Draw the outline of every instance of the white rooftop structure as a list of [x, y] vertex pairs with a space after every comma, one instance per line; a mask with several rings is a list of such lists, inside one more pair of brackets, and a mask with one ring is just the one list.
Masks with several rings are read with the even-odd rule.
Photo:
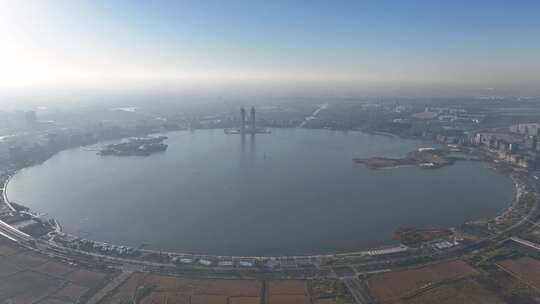
[[365, 253], [368, 255], [373, 255], [371, 256], [381, 255], [392, 254], [404, 252], [408, 250], [409, 249], [408, 246], [406, 246], [402, 244], [401, 244], [398, 246], [385, 248], [370, 250]]
[[199, 263], [202, 265], [209, 266], [213, 263], [211, 261], [203, 259], [199, 260]]

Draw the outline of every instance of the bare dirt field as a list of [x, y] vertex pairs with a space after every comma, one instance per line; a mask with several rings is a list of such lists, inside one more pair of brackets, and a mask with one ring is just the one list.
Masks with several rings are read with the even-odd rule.
[[193, 295], [191, 298], [191, 304], [227, 304], [227, 299], [229, 299], [225, 296], [215, 295]]
[[54, 261], [50, 261], [38, 266], [32, 269], [34, 270], [34, 271], [51, 275], [58, 276], [63, 276], [75, 270], [75, 268], [63, 263], [58, 262]]
[[78, 285], [84, 286], [90, 288], [94, 288], [102, 283], [105, 277], [105, 274], [93, 271], [86, 270], [82, 269], [79, 269], [75, 271], [70, 273], [66, 276], [66, 279]]
[[310, 297], [308, 293], [307, 281], [301, 280], [273, 280], [268, 282], [267, 287], [267, 300], [268, 304], [291, 304], [295, 303], [302, 304], [304, 303], [309, 304], [311, 303]]
[[135, 273], [119, 287], [113, 295], [103, 301], [103, 303], [126, 303], [132, 299], [139, 287], [146, 287], [151, 288], [151, 294], [142, 297], [142, 303], [171, 303], [183, 303], [182, 301], [193, 304], [196, 303], [247, 303], [260, 302], [260, 296], [261, 282], [254, 280], [237, 280], [215, 279], [192, 279], [170, 276], [164, 276], [155, 274]]
[[13, 246], [12, 246], [5, 244], [0, 244], [0, 256], [4, 256], [4, 257], [13, 255], [21, 251], [21, 250]]
[[7, 261], [0, 261], [0, 278], [6, 277], [16, 273], [22, 270], [23, 270], [23, 268], [15, 265]]
[[241, 280], [243, 281], [235, 280], [207, 280], [205, 284], [200, 287], [202, 287], [201, 292], [205, 294], [225, 294], [231, 296], [242, 297], [258, 297], [260, 292], [261, 286], [260, 282], [253, 280]]
[[371, 293], [377, 300], [381, 302], [398, 299], [408, 294], [413, 293], [434, 283], [466, 277], [478, 274], [476, 270], [461, 260], [458, 260], [425, 266], [420, 268], [398, 271], [376, 274], [366, 279]]
[[26, 269], [27, 268], [32, 268], [37, 267], [46, 263], [50, 260], [49, 259], [43, 256], [32, 253], [20, 252], [20, 253], [10, 256], [5, 259], [6, 260], [13, 264]]
[[333, 298], [331, 299], [317, 299], [313, 301], [313, 304], [338, 304], [353, 303], [344, 299], [337, 299]]
[[92, 293], [91, 288], [98, 288], [106, 283], [108, 279], [107, 274], [96, 271], [89, 271], [76, 266], [71, 266], [42, 255], [27, 250], [13, 243], [0, 239], [0, 303], [32, 303], [36, 302], [56, 304], [75, 303]]
[[523, 258], [506, 260], [497, 263], [497, 266], [508, 273], [524, 283], [530, 287], [535, 289], [536, 291], [540, 291], [540, 261], [529, 257], [521, 257]]
[[52, 294], [62, 287], [62, 280], [54, 279], [45, 275], [34, 272], [28, 270], [24, 270], [5, 278], [0, 285], [0, 303], [9, 303], [10, 301], [14, 303], [31, 303]]
[[268, 287], [268, 292], [271, 296], [273, 294], [280, 295], [303, 295], [307, 294], [307, 286], [306, 281], [300, 280], [274, 280], [269, 282]]
[[148, 296], [144, 298], [140, 301], [140, 304], [153, 304], [164, 303], [185, 304], [190, 304], [190, 300], [189, 296], [187, 296], [173, 292], [153, 292]]
[[[212, 304], [257, 304], [261, 303], [263, 284], [266, 286], [265, 303], [272, 304], [303, 304], [342, 304], [347, 303], [344, 290], [338, 282], [333, 280], [319, 280], [315, 281], [297, 280], [273, 280], [265, 281], [246, 279], [195, 279], [144, 273], [134, 273], [108, 297], [103, 300], [102, 304], [111, 304], [130, 303], [134, 298], [138, 298], [142, 304], [177, 303], [195, 304], [199, 303]], [[146, 291], [141, 293], [141, 289]]]
[[504, 304], [506, 303], [495, 295], [487, 290], [475, 281], [471, 279], [463, 279], [455, 281], [434, 286], [434, 287], [394, 302], [387, 302], [385, 303], [406, 304], [430, 304], [434, 303], [441, 304], [475, 304], [479, 303], [494, 304]]
[[268, 304], [311, 304], [310, 297], [305, 295], [296, 295], [279, 294], [275, 295], [269, 295], [268, 300]]
[[260, 304], [260, 298], [258, 297], [231, 297], [233, 298], [229, 298], [229, 304]]
[[84, 287], [70, 283], [66, 286], [62, 288], [55, 293], [50, 297], [58, 300], [65, 301], [71, 303], [75, 303], [90, 289], [85, 287]]

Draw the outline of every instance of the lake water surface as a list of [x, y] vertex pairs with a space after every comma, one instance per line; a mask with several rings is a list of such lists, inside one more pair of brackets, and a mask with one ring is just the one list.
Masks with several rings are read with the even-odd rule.
[[481, 162], [458, 162], [452, 166], [431, 170], [410, 167], [376, 170], [371, 170], [352, 162], [353, 157], [386, 156], [399, 157], [414, 149], [433, 145], [425, 142], [352, 132], [300, 129], [275, 129], [273, 133], [253, 136], [225, 135], [222, 130], [201, 130], [167, 133], [169, 150], [146, 157], [102, 157], [84, 147], [61, 152], [42, 164], [22, 170], [10, 181], [7, 193], [10, 200], [21, 203], [60, 221], [65, 231], [96, 240], [134, 246], [146, 244], [151, 248], [189, 252], [242, 255], [300, 254], [358, 250], [393, 243], [392, 234], [398, 227], [458, 225], [466, 220], [494, 216], [511, 202], [513, 191], [511, 180], [488, 169]]

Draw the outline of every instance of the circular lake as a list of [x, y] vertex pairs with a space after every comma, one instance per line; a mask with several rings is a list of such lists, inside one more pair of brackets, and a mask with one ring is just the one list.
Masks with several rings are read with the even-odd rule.
[[353, 157], [387, 156], [400, 157], [412, 150], [433, 145], [427, 142], [354, 132], [300, 129], [274, 129], [272, 133], [253, 136], [227, 135], [221, 130], [184, 131], [167, 133], [169, 150], [146, 157], [132, 156], [126, 157], [100, 156], [86, 147], [60, 152], [42, 164], [21, 170], [11, 180], [7, 192], [10, 200], [21, 203], [60, 221], [66, 231], [83, 237], [112, 243], [176, 251], [234, 255], [261, 255], [300, 254], [351, 251], [395, 243], [392, 232], [401, 227], [454, 226], [468, 220], [494, 216], [511, 202], [513, 193], [512, 180], [488, 169], [480, 162], [458, 162], [452, 166], [430, 170], [413, 167], [371, 170], [352, 162]]

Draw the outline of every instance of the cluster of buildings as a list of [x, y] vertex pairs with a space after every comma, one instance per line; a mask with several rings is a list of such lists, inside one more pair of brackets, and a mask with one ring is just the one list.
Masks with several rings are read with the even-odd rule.
[[255, 267], [255, 260], [251, 259], [233, 260], [228, 258], [224, 259], [215, 260], [215, 258], [208, 258], [204, 257], [198, 258], [194, 256], [190, 257], [173, 256], [171, 259], [171, 262], [179, 264], [194, 264], [196, 263], [203, 266], [211, 266], [216, 265], [220, 267], [236, 267], [234, 266], [243, 267]]
[[535, 169], [540, 168], [540, 146], [538, 143], [538, 138], [540, 131], [540, 124], [536, 123], [530, 123], [528, 124], [522, 124], [514, 125], [510, 127], [509, 133], [499, 133], [485, 132], [477, 133], [470, 139], [470, 143], [477, 146], [481, 146], [485, 147], [496, 154], [500, 160], [504, 161], [517, 166], [525, 168], [530, 168]]
[[51, 234], [48, 240], [54, 243], [62, 245], [68, 248], [85, 251], [102, 254], [123, 257], [136, 257], [141, 255], [138, 249], [129, 246], [117, 245], [85, 239], [81, 238], [77, 236], [65, 233], [60, 231], [56, 231], [55, 233]]
[[134, 255], [136, 250], [135, 248], [119, 245], [115, 245], [106, 243], [98, 242], [91, 241], [91, 246], [92, 246], [94, 250], [105, 253], [114, 253], [121, 256], [126, 255]]
[[485, 118], [485, 115], [481, 114], [468, 113], [465, 109], [460, 108], [446, 107], [426, 107], [423, 112], [413, 113], [410, 118], [423, 119], [435, 119], [440, 122], [467, 123], [472, 123], [477, 124]]
[[[204, 256], [198, 257], [194, 255], [192, 256], [171, 256], [171, 262], [178, 264], [182, 264], [187, 265], [191, 264], [193, 265], [197, 264], [203, 266], [234, 267], [246, 268], [263, 267], [270, 269], [279, 268], [296, 268], [301, 262], [296, 259], [287, 259], [285, 258], [281, 259], [275, 258], [254, 258], [242, 257], [243, 258], [230, 257]], [[314, 261], [309, 260], [305, 262], [311, 265]]]
[[[44, 161], [59, 151], [70, 148], [94, 144], [101, 141], [138, 136], [165, 131], [167, 130], [167, 121], [141, 121], [125, 122], [107, 121], [103, 122], [97, 121], [90, 121], [79, 124], [64, 122], [50, 122], [46, 125], [39, 122], [41, 127], [34, 129], [24, 129], [20, 128], [8, 134], [0, 136], [0, 172], [8, 170], [14, 170]], [[26, 113], [28, 124], [35, 124], [37, 119], [34, 112]], [[0, 131], [7, 132], [0, 128]]]
[[264, 128], [257, 127], [256, 120], [256, 115], [255, 108], [251, 107], [249, 118], [249, 122], [248, 120], [246, 110], [242, 107], [240, 110], [240, 127], [236, 128], [228, 128], [224, 130], [226, 134], [263, 134], [270, 133], [270, 131]]

